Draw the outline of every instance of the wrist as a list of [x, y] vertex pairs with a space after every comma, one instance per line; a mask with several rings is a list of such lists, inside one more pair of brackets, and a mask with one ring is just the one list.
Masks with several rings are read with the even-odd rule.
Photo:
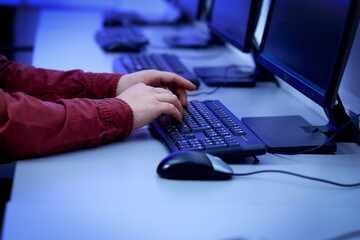
[[123, 86], [124, 80], [125, 79], [121, 79], [125, 76], [127, 75], [124, 75], [126, 74], [122, 75], [118, 78], [118, 80], [116, 88], [116, 96], [119, 96], [122, 92], [126, 90], [127, 89], [123, 89], [122, 84]]

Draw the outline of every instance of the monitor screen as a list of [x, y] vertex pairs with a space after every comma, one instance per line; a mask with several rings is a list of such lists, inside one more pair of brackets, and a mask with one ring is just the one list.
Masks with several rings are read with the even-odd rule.
[[344, 104], [350, 112], [352, 112], [355, 114], [360, 114], [360, 80], [359, 82], [360, 70], [359, 66], [360, 60], [360, 26], [359, 24], [357, 31], [348, 61], [343, 76], [339, 90], [339, 94]]
[[230, 43], [239, 49], [244, 52], [249, 52], [251, 48], [252, 41], [261, 7], [262, 0], [214, 0], [212, 7], [211, 19], [209, 23], [209, 26], [213, 33], [214, 33], [225, 41]]
[[323, 107], [329, 108], [334, 104], [343, 69], [346, 62], [348, 49], [351, 49], [351, 36], [354, 31], [354, 16], [355, 12], [354, 7], [356, 0], [304, 0], [300, 1], [274, 0], [271, 4], [270, 11], [259, 55], [257, 59], [257, 63], [263, 66], [281, 78], [302, 93]]
[[186, 17], [188, 20], [193, 21], [200, 19], [203, 6], [204, 2], [204, 0], [176, 0], [175, 3]]

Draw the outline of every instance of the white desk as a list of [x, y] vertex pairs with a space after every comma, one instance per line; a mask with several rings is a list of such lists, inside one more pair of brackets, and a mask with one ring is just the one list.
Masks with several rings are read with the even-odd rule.
[[[3, 239], [213, 239], [327, 239], [342, 236], [360, 236], [360, 188], [345, 189], [281, 174], [266, 174], [247, 177], [235, 177], [229, 181], [180, 181], [160, 179], [156, 173], [157, 164], [169, 153], [165, 147], [151, 135], [146, 127], [133, 132], [126, 140], [100, 147], [18, 162], [16, 169], [11, 198], [6, 210]], [[105, 54], [94, 42], [93, 35], [101, 20], [101, 14], [93, 12], [68, 12], [47, 10], [41, 14], [35, 49], [34, 62], [35, 66], [68, 70], [76, 68], [97, 72], [111, 72], [112, 61], [118, 54]], [[286, 156], [267, 154], [259, 157], [260, 164], [231, 164], [235, 172], [243, 172], [265, 169], [286, 170], [345, 183], [360, 181], [360, 147], [350, 143], [338, 144], [338, 152], [334, 155], [308, 155]], [[222, 88], [211, 95], [199, 95], [197, 99], [219, 99], [239, 117], [300, 114], [313, 124], [325, 124], [325, 120], [296, 98], [272, 83], [263, 83], [254, 88]], [[248, 61], [249, 56], [236, 54], [224, 48], [222, 53], [208, 60], [182, 59], [188, 66], [233, 63], [242, 59]], [[160, 34], [166, 32], [165, 26], [145, 30], [151, 39], [160, 41]], [[173, 50], [184, 55], [211, 55], [220, 50], [209, 49], [197, 52], [185, 50]], [[212, 89], [202, 84], [199, 91], [208, 91]], [[239, 103], [247, 103], [239, 109]]]

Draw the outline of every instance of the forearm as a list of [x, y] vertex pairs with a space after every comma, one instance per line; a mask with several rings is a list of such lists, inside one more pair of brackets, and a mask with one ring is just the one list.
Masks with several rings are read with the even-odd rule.
[[5, 91], [11, 93], [18, 92], [22, 92], [40, 99], [53, 102], [59, 99], [82, 98], [100, 99], [108, 97], [116, 97], [116, 88], [119, 80], [122, 75], [118, 74], [100, 73], [86, 73], [80, 70], [65, 71], [51, 70], [22, 65], [22, 64], [5, 60], [7, 59], [0, 55], [0, 87]]
[[0, 89], [0, 149], [1, 159], [15, 159], [32, 157], [51, 154], [73, 150], [81, 148], [94, 147], [112, 141], [120, 140], [130, 134], [133, 127], [133, 116], [131, 108], [124, 102], [116, 98], [99, 100], [82, 99], [60, 100], [55, 103], [42, 101], [22, 93], [7, 94]]

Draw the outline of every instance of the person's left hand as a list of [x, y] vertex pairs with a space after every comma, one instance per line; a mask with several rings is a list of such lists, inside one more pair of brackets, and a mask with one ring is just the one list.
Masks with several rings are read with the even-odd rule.
[[186, 90], [195, 90], [196, 86], [189, 81], [174, 73], [167, 72], [163, 71], [153, 70], [144, 70], [137, 72], [133, 73], [124, 75], [120, 78], [117, 88], [116, 94], [117, 96], [126, 90], [135, 85], [139, 83], [143, 83], [149, 86], [156, 87], [160, 87], [168, 89], [171, 91], [179, 98], [180, 102], [183, 106], [187, 106], [187, 97]]

